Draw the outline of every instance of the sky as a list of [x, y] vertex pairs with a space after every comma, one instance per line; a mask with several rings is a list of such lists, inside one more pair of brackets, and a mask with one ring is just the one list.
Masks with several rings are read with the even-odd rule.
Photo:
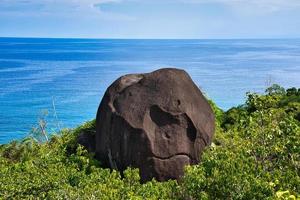
[[45, 37], [76, 38], [139, 38], [202, 39], [247, 38], [300, 38], [300, 0], [0, 0], [0, 37]]

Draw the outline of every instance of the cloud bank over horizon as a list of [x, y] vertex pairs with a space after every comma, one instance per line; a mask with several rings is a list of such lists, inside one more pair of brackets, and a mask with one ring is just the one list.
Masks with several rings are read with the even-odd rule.
[[165, 1], [157, 0], [0, 0], [0, 36], [35, 37], [76, 37], [99, 38], [296, 38], [300, 37], [300, 0], [163, 0]]

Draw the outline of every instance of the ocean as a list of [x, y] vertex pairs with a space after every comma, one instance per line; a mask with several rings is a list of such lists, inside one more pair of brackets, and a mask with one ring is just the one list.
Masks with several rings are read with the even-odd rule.
[[249, 40], [153, 40], [85, 39], [52, 39], [30, 38], [0, 38], [0, 144], [27, 136], [40, 118], [45, 116], [50, 134], [64, 127], [72, 128], [88, 120], [95, 118], [98, 106], [107, 87], [119, 76], [130, 73], [142, 73], [165, 67], [174, 67], [186, 70], [202, 91], [220, 107], [225, 110], [241, 104], [245, 101], [245, 93], [249, 91], [254, 92], [263, 92], [266, 87], [273, 83], [277, 83], [285, 87], [300, 87], [300, 39], [279, 39], [273, 40], [269, 39]]

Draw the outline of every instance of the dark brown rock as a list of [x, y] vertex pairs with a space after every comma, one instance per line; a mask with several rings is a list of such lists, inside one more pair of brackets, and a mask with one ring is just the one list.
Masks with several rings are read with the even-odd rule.
[[77, 138], [77, 143], [81, 145], [86, 148], [89, 152], [95, 152], [95, 135], [88, 133], [80, 133]]
[[204, 147], [210, 144], [214, 131], [214, 117], [212, 109], [205, 98], [186, 72], [178, 69], [161, 69], [151, 73], [141, 74], [132, 74], [123, 76], [116, 80], [107, 90], [102, 100], [98, 110], [96, 122], [96, 156], [108, 167], [122, 171], [129, 166], [139, 168], [142, 180], [145, 181], [155, 178], [160, 181], [171, 179], [179, 179], [183, 174], [183, 169], [185, 165], [198, 163]]

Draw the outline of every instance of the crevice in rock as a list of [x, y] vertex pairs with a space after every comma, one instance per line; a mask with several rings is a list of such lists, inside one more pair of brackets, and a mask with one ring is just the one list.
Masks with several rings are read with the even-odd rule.
[[188, 137], [190, 141], [194, 142], [196, 139], [197, 135], [197, 131], [193, 123], [190, 118], [186, 115], [185, 115], [187, 122], [187, 137]]
[[152, 155], [152, 157], [157, 159], [164, 160], [168, 160], [177, 156], [183, 156], [188, 157], [191, 161], [195, 160], [193, 159], [192, 158], [189, 154], [185, 153], [177, 153], [170, 156], [166, 157], [161, 157], [156, 155]]
[[150, 116], [152, 121], [159, 127], [164, 126], [170, 124], [178, 124], [180, 123], [178, 119], [176, 117], [169, 113], [162, 110], [159, 106], [155, 105], [154, 105], [150, 107]]

